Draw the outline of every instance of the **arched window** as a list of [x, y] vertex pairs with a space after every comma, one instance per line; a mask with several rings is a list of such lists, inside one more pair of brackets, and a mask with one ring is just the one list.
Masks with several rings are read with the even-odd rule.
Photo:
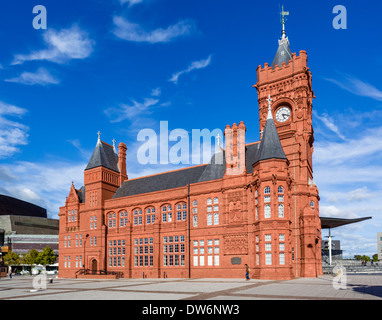
[[271, 206], [268, 204], [267, 203], [264, 207], [264, 217], [267, 218], [271, 218]]
[[162, 212], [166, 212], [167, 211], [167, 207], [165, 206], [162, 207]]
[[310, 207], [314, 208], [315, 204], [314, 205], [314, 201], [310, 201]]
[[219, 200], [216, 196], [214, 199], [214, 204], [218, 204], [219, 202]]
[[212, 225], [212, 214], [207, 214], [207, 225]]
[[268, 186], [264, 188], [264, 194], [270, 194], [271, 193], [270, 188], [269, 186]]
[[193, 206], [196, 207], [197, 205], [197, 200], [193, 200]]
[[214, 214], [214, 225], [218, 225], [219, 223], [219, 214], [220, 213], [216, 212]]
[[282, 193], [280, 194], [284, 193], [284, 188], [282, 186], [278, 186], [278, 193]]
[[207, 205], [211, 205], [212, 204], [212, 200], [213, 199], [209, 198], [207, 200]]
[[281, 219], [282, 218], [284, 217], [284, 206], [283, 204], [279, 204], [278, 209], [278, 215]]

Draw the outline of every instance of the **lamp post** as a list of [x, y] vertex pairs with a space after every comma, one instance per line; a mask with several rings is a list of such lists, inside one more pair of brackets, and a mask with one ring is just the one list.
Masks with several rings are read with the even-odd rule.
[[86, 234], [84, 242], [84, 254], [83, 267], [84, 271], [85, 269], [86, 255], [85, 256], [86, 242], [87, 238], [88, 240], [89, 234]]

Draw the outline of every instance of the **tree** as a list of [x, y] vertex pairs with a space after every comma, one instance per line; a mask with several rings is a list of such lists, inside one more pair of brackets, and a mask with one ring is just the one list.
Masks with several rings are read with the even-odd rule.
[[19, 265], [21, 260], [19, 256], [19, 255], [14, 252], [11, 251], [6, 254], [3, 259], [5, 264], [8, 266], [15, 265]]
[[56, 256], [54, 255], [54, 251], [48, 246], [44, 248], [42, 252], [39, 252], [36, 259], [36, 263], [39, 264], [46, 266], [46, 265], [55, 263], [56, 259]]
[[374, 254], [372, 257], [373, 262], [377, 262], [378, 260], [378, 254]]
[[36, 262], [39, 252], [37, 250], [33, 249], [31, 249], [26, 255], [23, 260], [24, 263], [29, 265], [33, 265], [37, 263]]

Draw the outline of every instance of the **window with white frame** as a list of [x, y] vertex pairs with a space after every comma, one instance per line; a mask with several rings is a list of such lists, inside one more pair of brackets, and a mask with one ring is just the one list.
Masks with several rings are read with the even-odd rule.
[[279, 204], [278, 207], [278, 216], [279, 218], [283, 218], [284, 216], [284, 206], [283, 204]]
[[214, 225], [218, 225], [219, 223], [219, 214], [220, 213], [216, 212], [214, 214]]
[[267, 218], [271, 218], [271, 206], [268, 204], [267, 203], [264, 207], [264, 217]]
[[207, 225], [212, 225], [212, 214], [207, 214]]
[[272, 253], [265, 253], [265, 265], [272, 265]]
[[264, 194], [270, 194], [271, 192], [270, 187], [268, 186], [264, 188]]
[[198, 225], [198, 219], [197, 215], [193, 215], [193, 227], [197, 227]]

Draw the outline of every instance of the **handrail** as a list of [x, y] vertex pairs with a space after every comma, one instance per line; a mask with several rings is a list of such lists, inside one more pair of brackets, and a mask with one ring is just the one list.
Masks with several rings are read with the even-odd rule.
[[98, 270], [82, 269], [84, 268], [77, 270], [75, 274], [76, 274], [76, 276], [84, 274], [85, 275], [116, 275], [117, 278], [122, 278], [123, 276], [123, 272], [112, 271]]

